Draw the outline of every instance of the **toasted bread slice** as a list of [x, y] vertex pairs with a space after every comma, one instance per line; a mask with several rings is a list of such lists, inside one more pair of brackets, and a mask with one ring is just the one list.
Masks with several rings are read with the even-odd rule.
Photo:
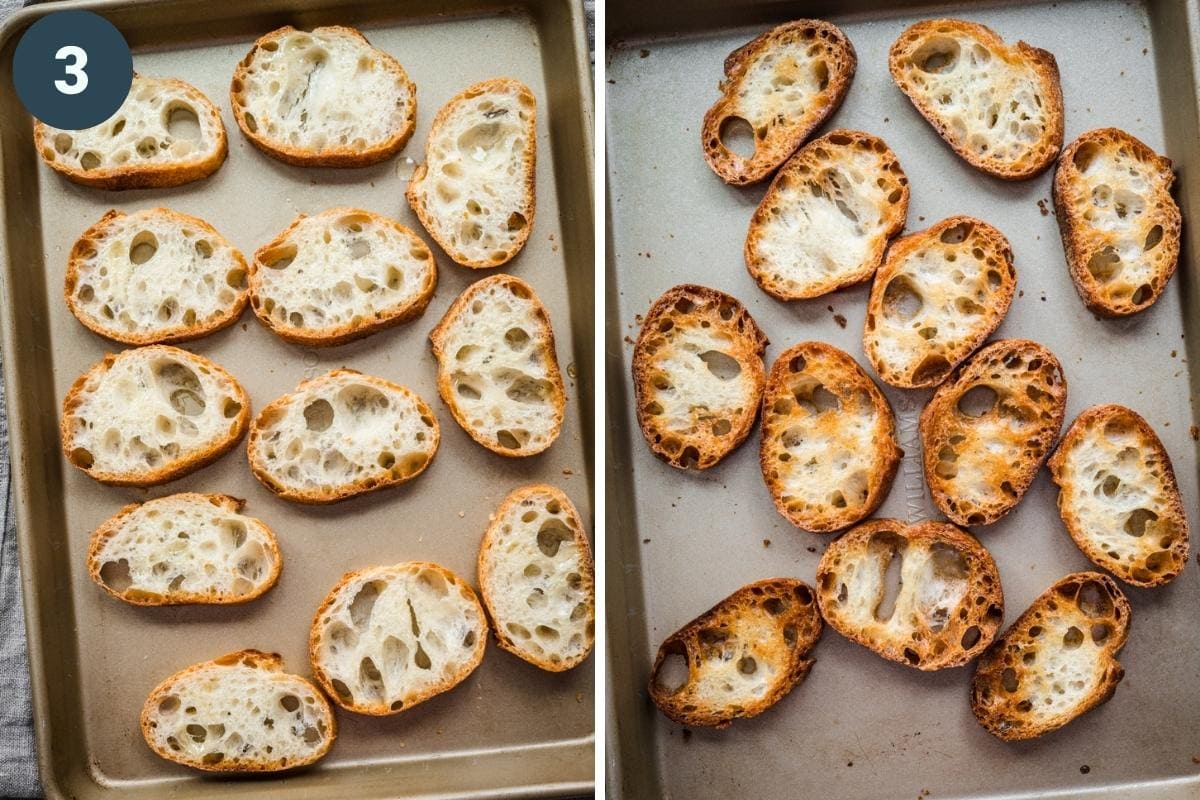
[[888, 250], [886, 261], [876, 276], [869, 299], [863, 334], [864, 352], [883, 381], [901, 388], [935, 387], [991, 335], [1002, 322], [1011, 304], [1017, 279], [1009, 241], [993, 226], [972, 217], [959, 216], [946, 219], [927, 229], [896, 240]]
[[346, 574], [319, 606], [310, 631], [309, 650], [315, 677], [330, 697], [346, 710], [369, 715], [389, 715], [412, 707], [463, 682], [481, 662], [486, 645], [488, 627], [481, 604], [470, 587], [450, 570], [429, 562], [408, 562], [390, 566], [373, 567]]
[[[817, 569], [817, 596], [823, 618], [841, 634], [887, 659], [926, 671], [962, 666], [984, 651], [994, 638], [1003, 620], [1003, 594], [997, 567], [989, 552], [968, 533], [946, 522], [927, 522], [911, 525], [890, 519], [876, 519], [858, 526], [828, 545]], [[889, 607], [885, 607], [886, 577], [892, 560], [899, 558], [899, 590]]]
[[1058, 68], [1053, 54], [1021, 42], [1009, 47], [991, 28], [953, 18], [920, 21], [906, 29], [891, 47], [888, 64], [893, 80], [952, 149], [975, 168], [1001, 179], [1014, 180], [1027, 179], [1045, 170], [1055, 159], [1063, 145], [1064, 113]]
[[881, 264], [888, 241], [904, 228], [909, 198], [908, 180], [893, 152], [879, 138], [858, 131], [836, 130], [807, 144], [781, 168], [751, 219], [745, 247], [746, 268], [763, 289], [776, 298], [789, 300], [815, 297], [868, 280]]
[[652, 451], [674, 467], [706, 469], [715, 465], [744, 441], [755, 423], [765, 381], [764, 351], [769, 341], [741, 302], [718, 290], [689, 284], [673, 287], [657, 299], [645, 317], [633, 354], [633, 379], [639, 425]]
[[763, 399], [760, 463], [763, 475], [778, 511], [797, 527], [814, 532], [833, 532], [853, 525], [872, 513], [885, 499], [903, 454], [896, 441], [895, 418], [885, 396], [852, 357], [835, 347], [821, 342], [806, 342], [794, 346], [780, 355], [769, 373]]
[[934, 502], [944, 515], [959, 525], [989, 525], [1007, 514], [1027, 491], [1058, 437], [1065, 413], [1067, 386], [1059, 361], [1046, 347], [1028, 340], [1010, 339], [997, 341], [979, 351], [939, 387], [921, 414], [919, 429], [922, 443], [924, 472]]
[[106, 356], [75, 380], [64, 401], [60, 430], [63, 449], [68, 461], [97, 480], [108, 485], [145, 487], [164, 483], [208, 465], [233, 448], [246, 432], [249, 418], [249, 397], [234, 377], [209, 359], [168, 345], [153, 345]]
[[1070, 273], [1082, 300], [1092, 312], [1108, 317], [1126, 316], [1148, 308], [1156, 301], [1175, 272], [1180, 251], [1181, 213], [1170, 192], [1175, 177], [1170, 160], [1157, 154], [1138, 139], [1119, 129], [1108, 128], [1086, 132], [1068, 146], [1058, 161], [1053, 184], [1054, 205]]
[[312, 764], [326, 755], [337, 735], [336, 719], [327, 700], [307, 679], [284, 672], [280, 655], [245, 649], [183, 669], [163, 681], [147, 698], [140, 716], [141, 731], [148, 745], [161, 758], [207, 772], [271, 772]]
[[[731, 53], [724, 62], [724, 79], [719, 83], [720, 99], [706, 112], [701, 131], [704, 154], [712, 170], [727, 183], [742, 185], [760, 182], [781, 165], [841, 105], [854, 74], [857, 62], [854, 48], [839, 27], [820, 20], [801, 19], [778, 26]], [[748, 158], [730, 149], [727, 143], [735, 124], [753, 133], [754, 151]]]
[[736, 719], [755, 717], [772, 706], [803, 681], [815, 660], [807, 657], [821, 635], [822, 622], [811, 588], [802, 581], [784, 577], [759, 581], [743, 587], [667, 638], [660, 646], [651, 672], [649, 695], [661, 712], [680, 725], [725, 728]]
[[197, 88], [180, 80], [146, 77], [135, 74], [127, 97], [114, 115], [97, 126], [81, 130], [61, 130], [37, 121], [34, 126], [34, 140], [39, 154], [50, 167], [72, 182], [108, 190], [174, 187], [207, 177], [219, 168], [227, 156], [227, 138], [218, 108]]
[[1040, 596], [979, 660], [972, 687], [971, 702], [976, 719], [992, 734], [1007, 741], [1028, 740], [1054, 731], [1111, 698], [1125, 671], [1116, 659], [1126, 641], [1131, 614], [1131, 605], [1112, 579], [1096, 572], [1080, 572], [1066, 576]]

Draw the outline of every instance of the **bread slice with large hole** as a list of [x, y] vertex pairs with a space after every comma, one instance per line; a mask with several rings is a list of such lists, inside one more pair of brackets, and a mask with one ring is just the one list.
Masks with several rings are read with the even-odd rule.
[[799, 580], [787, 578], [766, 579], [743, 587], [668, 637], [660, 646], [652, 668], [649, 689], [650, 698], [664, 715], [683, 726], [726, 728], [736, 719], [755, 717], [772, 706], [803, 681], [814, 662], [809, 656], [821, 634], [822, 620], [811, 587]]
[[882, 381], [901, 388], [923, 388], [936, 386], [991, 335], [1002, 322], [1012, 302], [1017, 278], [1010, 244], [1001, 232], [983, 221], [959, 215], [944, 220], [923, 231], [904, 236], [893, 243], [871, 289], [864, 326], [863, 350]]
[[962, 666], [983, 652], [993, 640], [1004, 618], [1003, 594], [998, 570], [990, 553], [968, 533], [946, 522], [926, 522], [910, 525], [891, 519], [877, 519], [857, 526], [830, 544], [817, 567], [817, 596], [823, 618], [838, 632], [889, 660], [927, 671]]
[[488, 628], [484, 612], [474, 592], [456, 573], [430, 562], [407, 562], [391, 566], [373, 567], [346, 574], [320, 604], [310, 630], [309, 651], [316, 680], [334, 701], [347, 710], [368, 715], [386, 715], [406, 710], [461, 683], [483, 660]]
[[650, 449], [674, 467], [706, 469], [718, 463], [747, 439], [756, 419], [765, 381], [763, 354], [769, 340], [742, 304], [730, 295], [702, 286], [688, 284], [672, 287], [654, 302], [644, 319], [633, 353], [633, 378], [639, 424]]
[[327, 346], [345, 343], [421, 316], [432, 297], [437, 283], [437, 269], [431, 251], [411, 230], [388, 218], [356, 208], [337, 207], [309, 216], [302, 214], [273, 241], [256, 251], [249, 283], [251, 304], [260, 321], [286, 341], [309, 346]]
[[780, 354], [769, 374], [763, 398], [760, 467], [777, 510], [794, 525], [805, 530], [822, 533], [841, 530], [869, 516], [885, 500], [903, 454], [896, 440], [895, 418], [885, 395], [853, 358], [841, 350], [821, 342], [803, 342]]
[[164, 483], [208, 465], [233, 448], [246, 432], [250, 407], [248, 395], [235, 378], [211, 360], [169, 345], [153, 345], [108, 355], [88, 369], [75, 381], [64, 400], [60, 430], [63, 449], [69, 462], [97, 480], [108, 485], [145, 487]]
[[1058, 68], [1053, 54], [1020, 41], [1010, 47], [992, 30], [976, 23], [953, 19], [923, 20], [907, 28], [890, 48], [889, 68], [895, 83], [953, 150], [976, 169], [1006, 180], [1027, 179], [1045, 170], [1056, 158], [1063, 144], [1064, 112]]
[[724, 63], [724, 77], [718, 86], [721, 96], [705, 115], [701, 131], [704, 155], [713, 171], [727, 183], [741, 185], [752, 184], [767, 178], [841, 105], [854, 74], [857, 62], [854, 48], [842, 31], [833, 24], [819, 20], [803, 19], [782, 24], [729, 54]]
[[231, 82], [230, 97], [235, 121], [249, 140], [262, 151], [283, 162], [297, 166], [364, 167], [388, 159], [400, 151], [414, 132], [416, 116], [416, 87], [396, 58], [372, 46], [359, 30], [343, 26], [324, 26], [305, 32], [286, 25], [260, 37], [237, 66]]
[[273, 772], [312, 764], [326, 755], [337, 736], [336, 718], [327, 700], [314, 685], [302, 677], [284, 672], [280, 655], [245, 649], [183, 669], [167, 678], [152, 691], [142, 708], [140, 726], [145, 741], [158, 756], [173, 762], [207, 772]]
[[972, 711], [980, 724], [997, 737], [1009, 741], [1034, 739], [1060, 728], [1111, 698], [1125, 673], [1117, 658], [1125, 643], [1131, 619], [1131, 605], [1111, 577], [1093, 572], [1068, 574], [1039, 596], [978, 662], [971, 693]]
[[1160, 156], [1135, 137], [1119, 129], [1107, 128], [1086, 132], [1068, 146], [1059, 159], [1053, 183], [1054, 204], [1069, 270], [1080, 297], [1092, 312], [1108, 317], [1126, 316], [1144, 310], [1157, 301], [1176, 270], [1180, 250], [1181, 212], [1170, 192], [1175, 177], [1170, 159]]

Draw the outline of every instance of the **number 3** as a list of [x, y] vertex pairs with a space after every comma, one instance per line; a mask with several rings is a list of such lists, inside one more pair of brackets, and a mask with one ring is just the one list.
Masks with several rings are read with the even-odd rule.
[[55, 55], [55, 59], [61, 61], [73, 59], [72, 63], [64, 65], [64, 70], [66, 75], [75, 79], [71, 82], [61, 79], [55, 80], [54, 84], [56, 89], [61, 93], [69, 95], [75, 95], [83, 92], [88, 87], [88, 76], [84, 70], [87, 63], [87, 54], [85, 50], [75, 45], [69, 45], [60, 48]]

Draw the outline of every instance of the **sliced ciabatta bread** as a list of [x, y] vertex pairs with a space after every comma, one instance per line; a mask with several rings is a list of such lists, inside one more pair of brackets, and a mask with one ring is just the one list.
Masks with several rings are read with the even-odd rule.
[[149, 486], [164, 483], [211, 463], [236, 445], [245, 433], [249, 417], [249, 397], [234, 377], [210, 360], [172, 346], [153, 345], [106, 356], [75, 380], [64, 401], [60, 432], [64, 452], [71, 463], [102, 483], [121, 486]]
[[1108, 128], [1086, 132], [1064, 149], [1056, 169], [1053, 187], [1055, 210], [1071, 276], [1084, 303], [1093, 312], [1107, 317], [1126, 316], [1147, 308], [1157, 300], [1176, 270], [1180, 249], [1181, 213], [1170, 192], [1175, 177], [1170, 160], [1157, 154], [1138, 139], [1119, 129]]
[[1039, 597], [978, 661], [971, 692], [972, 709], [978, 721], [992, 734], [1007, 741], [1027, 740], [1052, 732], [1111, 698], [1125, 673], [1116, 658], [1126, 642], [1132, 607], [1111, 577], [1090, 571], [1067, 575]]
[[528, 87], [513, 78], [498, 78], [475, 84], [456, 95], [437, 114], [426, 143], [425, 160], [414, 172], [406, 192], [407, 200], [427, 231], [456, 263], [473, 268], [497, 267], [513, 258], [525, 244], [533, 225], [535, 211], [536, 101]]
[[1063, 145], [1064, 111], [1058, 69], [1053, 54], [1022, 42], [1010, 47], [991, 29], [975, 23], [952, 19], [922, 20], [906, 29], [891, 47], [888, 67], [895, 82], [949, 146], [973, 167], [997, 177], [1010, 180], [1026, 179], [1041, 172], [1053, 162]]
[[1067, 385], [1059, 361], [1048, 349], [1030, 340], [1000, 340], [978, 351], [938, 388], [921, 414], [919, 430], [922, 443], [924, 472], [933, 501], [943, 514], [958, 525], [986, 525], [996, 522], [1014, 507], [1029, 488], [1059, 435], [1065, 412]]
[[893, 152], [879, 138], [858, 131], [836, 130], [807, 144], [781, 168], [751, 219], [745, 247], [745, 259], [749, 272], [765, 291], [782, 300], [809, 298], [869, 280], [881, 263], [889, 240], [904, 228], [909, 198], [908, 180]]
[[646, 314], [633, 354], [633, 379], [639, 425], [651, 450], [674, 467], [706, 469], [716, 464], [746, 440], [756, 420], [765, 380], [763, 353], [769, 341], [744, 306], [733, 297], [714, 289], [691, 284], [673, 287], [657, 299]]
[[853, 525], [872, 513], [885, 500], [903, 454], [896, 441], [895, 419], [887, 399], [863, 369], [847, 353], [822, 342], [807, 342], [796, 345], [781, 354], [769, 373], [763, 398], [760, 463], [763, 475], [778, 511], [796, 527], [815, 532], [832, 532]]
[[902, 388], [935, 387], [991, 335], [1002, 322], [1012, 302], [1016, 280], [1010, 243], [997, 229], [978, 219], [961, 216], [948, 218], [923, 231], [905, 236], [893, 242], [872, 286], [863, 330], [864, 352], [883, 381]]
[[[891, 519], [879, 519], [858, 526], [828, 545], [817, 569], [817, 596], [823, 618], [838, 632], [887, 659], [926, 671], [962, 666], [984, 651], [994, 638], [1003, 620], [1003, 594], [997, 567], [989, 552], [968, 533], [947, 522], [927, 522], [910, 525]], [[897, 558], [899, 587], [887, 604], [889, 565]]]
[[438, 391], [460, 426], [480, 445], [503, 456], [520, 457], [534, 455], [547, 449], [560, 433], [565, 407], [565, 392], [556, 357], [553, 332], [546, 309], [529, 284], [514, 276], [499, 274], [472, 284], [456, 299], [430, 334], [431, 348], [438, 362]]
[[165, 679], [148, 697], [141, 712], [141, 730], [147, 744], [159, 757], [196, 769], [214, 772], [264, 772], [284, 770], [311, 764], [326, 755], [336, 738], [337, 728], [333, 710], [319, 690], [304, 678], [284, 672], [280, 655], [245, 649], [182, 670]]
[[725, 728], [738, 718], [753, 718], [775, 704], [804, 679], [815, 660], [808, 657], [820, 636], [823, 624], [811, 588], [802, 581], [786, 578], [767, 579], [743, 587], [667, 638], [659, 648], [651, 673], [648, 693], [657, 707], [668, 717], [681, 725]]
[[[724, 62], [724, 79], [719, 83], [720, 99], [706, 112], [701, 130], [704, 155], [712, 170], [727, 183], [743, 185], [761, 181], [774, 171], [841, 105], [856, 69], [856, 54], [850, 42], [838, 27], [820, 20], [802, 19], [780, 25], [731, 53]], [[746, 156], [729, 147], [738, 125], [751, 140], [754, 152]]]
[[373, 567], [346, 574], [319, 606], [310, 631], [309, 650], [315, 677], [331, 698], [347, 710], [370, 715], [385, 715], [402, 711], [460, 684], [479, 664], [485, 651], [488, 628], [483, 609], [471, 588], [450, 570], [429, 562], [408, 562], [390, 566]]
[[308, 33], [286, 25], [259, 38], [239, 64], [231, 81], [230, 97], [236, 123], [251, 142], [268, 155], [296, 166], [361, 167], [384, 161], [401, 150], [414, 131], [416, 114], [416, 88], [396, 58], [374, 47], [354, 28], [339, 26], [318, 27]]
[[48, 165], [72, 182], [109, 190], [174, 187], [206, 177], [221, 167], [227, 153], [227, 138], [218, 108], [197, 88], [180, 80], [146, 77], [135, 74], [128, 95], [119, 109], [109, 119], [94, 127], [81, 130], [61, 130], [36, 121], [34, 128], [34, 139], [38, 152]]

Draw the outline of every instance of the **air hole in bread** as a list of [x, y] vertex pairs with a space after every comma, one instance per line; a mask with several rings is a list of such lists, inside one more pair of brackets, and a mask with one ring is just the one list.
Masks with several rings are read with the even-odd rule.
[[77, 447], [70, 452], [69, 460], [75, 465], [84, 469], [89, 469], [93, 466], [94, 460], [93, 454], [87, 448]]
[[247, 129], [252, 133], [258, 132], [258, 126], [257, 121], [253, 114], [249, 113], [245, 113], [243, 118]]
[[1122, 528], [1126, 534], [1135, 537], [1141, 537], [1146, 532], [1146, 528], [1148, 524], [1157, 520], [1158, 516], [1155, 512], [1144, 508], [1136, 508], [1126, 518]]
[[506, 226], [509, 231], [513, 232], [522, 230], [527, 226], [528, 222], [525, 216], [518, 212], [511, 213], [506, 222]]
[[978, 385], [973, 387], [960, 397], [956, 405], [957, 410], [961, 415], [972, 418], [978, 418], [987, 414], [996, 407], [999, 399], [997, 392], [989, 386], [983, 385]]
[[511, 383], [506, 391], [506, 396], [515, 402], [529, 404], [541, 404], [545, 402], [547, 397], [553, 390], [553, 385], [550, 381], [543, 379], [537, 379], [525, 374], [521, 374]]
[[1163, 235], [1163, 229], [1161, 225], [1155, 225], [1148, 232], [1144, 242], [1143, 249], [1148, 252], [1154, 248], [1162, 241]]
[[160, 702], [158, 706], [158, 710], [160, 714], [171, 714], [178, 710], [180, 706], [180, 700], [178, 696], [174, 695], [166, 695]]
[[519, 352], [524, 349], [530, 340], [528, 332], [518, 326], [510, 329], [506, 332], [504, 337], [506, 342], [512, 350]]
[[881, 592], [874, 613], [875, 619], [881, 622], [887, 622], [892, 618], [902, 585], [902, 567], [904, 556], [904, 541], [893, 534], [885, 532], [872, 535], [869, 546], [870, 550], [875, 553], [881, 568]]
[[948, 244], [958, 244], [963, 242], [970, 236], [973, 229], [972, 223], [968, 222], [962, 222], [943, 231], [939, 237], [942, 242]]
[[349, 706], [354, 704], [354, 697], [350, 689], [345, 683], [338, 679], [331, 679], [331, 685], [336, 695], [343, 704]]
[[282, 269], [291, 265], [296, 257], [298, 250], [295, 244], [284, 244], [266, 251], [261, 257], [261, 263], [268, 268], [277, 269]]
[[923, 72], [934, 74], [948, 73], [953, 71], [959, 59], [960, 53], [960, 46], [957, 40], [946, 36], [932, 37], [918, 48], [913, 54], [911, 58], [914, 65]]
[[503, 448], [516, 450], [522, 447], [522, 442], [518, 435], [519, 434], [527, 438], [529, 434], [525, 431], [512, 431], [503, 429], [496, 432], [496, 436], [498, 445]]
[[678, 643], [673, 643], [672, 646], [676, 651], [669, 653], [660, 664], [653, 677], [656, 686], [669, 693], [674, 694], [686, 685], [690, 677], [688, 664], [683, 645]]
[[1019, 684], [1015, 670], [1011, 667], [1003, 670], [1001, 677], [1001, 684], [1005, 691], [1011, 694], [1017, 691]]
[[54, 138], [54, 150], [59, 154], [66, 154], [71, 148], [73, 144], [73, 138], [69, 135], [65, 133], [57, 133]]
[[1078, 648], [1082, 644], [1084, 637], [1083, 633], [1077, 626], [1072, 626], [1064, 633], [1062, 642], [1064, 649], [1070, 650]]
[[711, 428], [713, 435], [718, 437], [728, 435], [732, 430], [732, 425], [730, 421], [726, 419], [719, 419], [714, 421]]
[[166, 127], [170, 136], [176, 140], [193, 141], [198, 142], [201, 138], [201, 129], [198, 117], [194, 109], [184, 103], [176, 103], [168, 106], [165, 112]]
[[307, 429], [316, 432], [321, 432], [326, 430], [333, 424], [334, 412], [332, 405], [326, 400], [318, 399], [309, 404], [304, 408], [303, 415], [305, 419]]
[[809, 415], [817, 415], [830, 411], [836, 411], [840, 409], [841, 403], [838, 396], [829, 391], [824, 385], [814, 379], [804, 379], [793, 385], [793, 396], [796, 403]]
[[138, 265], [144, 264], [154, 257], [158, 249], [158, 241], [153, 232], [143, 231], [135, 235], [131, 241], [128, 258], [133, 264]]
[[922, 297], [907, 276], [901, 275], [892, 279], [885, 288], [883, 296], [882, 307], [884, 317], [889, 320], [902, 322], [912, 320], [922, 309], [924, 304]]
[[1131, 299], [1132, 303], [1136, 305], [1141, 305], [1149, 301], [1153, 295], [1153, 288], [1148, 284], [1141, 284], [1134, 293]]
[[127, 559], [118, 559], [120, 560], [106, 562], [101, 566], [100, 573], [101, 581], [112, 590], [119, 593], [126, 591], [133, 583], [130, 571], [130, 566]]
[[721, 145], [729, 152], [742, 159], [749, 159], [754, 157], [757, 147], [754, 127], [744, 118], [736, 116], [729, 116], [722, 121], [719, 128], [719, 137]]
[[1123, 266], [1121, 258], [1112, 246], [1106, 246], [1092, 255], [1087, 264], [1088, 271], [1094, 278], [1102, 283], [1106, 283], [1114, 279], [1120, 272]]
[[981, 631], [979, 627], [972, 625], [964, 632], [960, 640], [960, 644], [963, 650], [969, 650], [976, 645], [981, 637]]
[[1105, 619], [1113, 616], [1114, 606], [1112, 599], [1104, 586], [1095, 581], [1087, 581], [1080, 586], [1075, 599], [1076, 605], [1087, 617]]
[[82, 154], [80, 158], [80, 165], [83, 170], [88, 171], [99, 167], [101, 163], [101, 159], [99, 154], [93, 151], [89, 151]]
[[545, 521], [542, 525], [537, 535], [537, 545], [542, 554], [550, 558], [556, 557], [563, 542], [573, 541], [574, 535], [562, 520], [552, 518]]
[[709, 372], [722, 381], [728, 381], [737, 377], [741, 372], [741, 364], [731, 356], [716, 350], [709, 350], [699, 354], [699, 358], [704, 362]]
[[1102, 645], [1107, 639], [1111, 632], [1110, 628], [1107, 624], [1101, 623], [1096, 623], [1091, 626], [1090, 633], [1093, 642], [1098, 645]]

